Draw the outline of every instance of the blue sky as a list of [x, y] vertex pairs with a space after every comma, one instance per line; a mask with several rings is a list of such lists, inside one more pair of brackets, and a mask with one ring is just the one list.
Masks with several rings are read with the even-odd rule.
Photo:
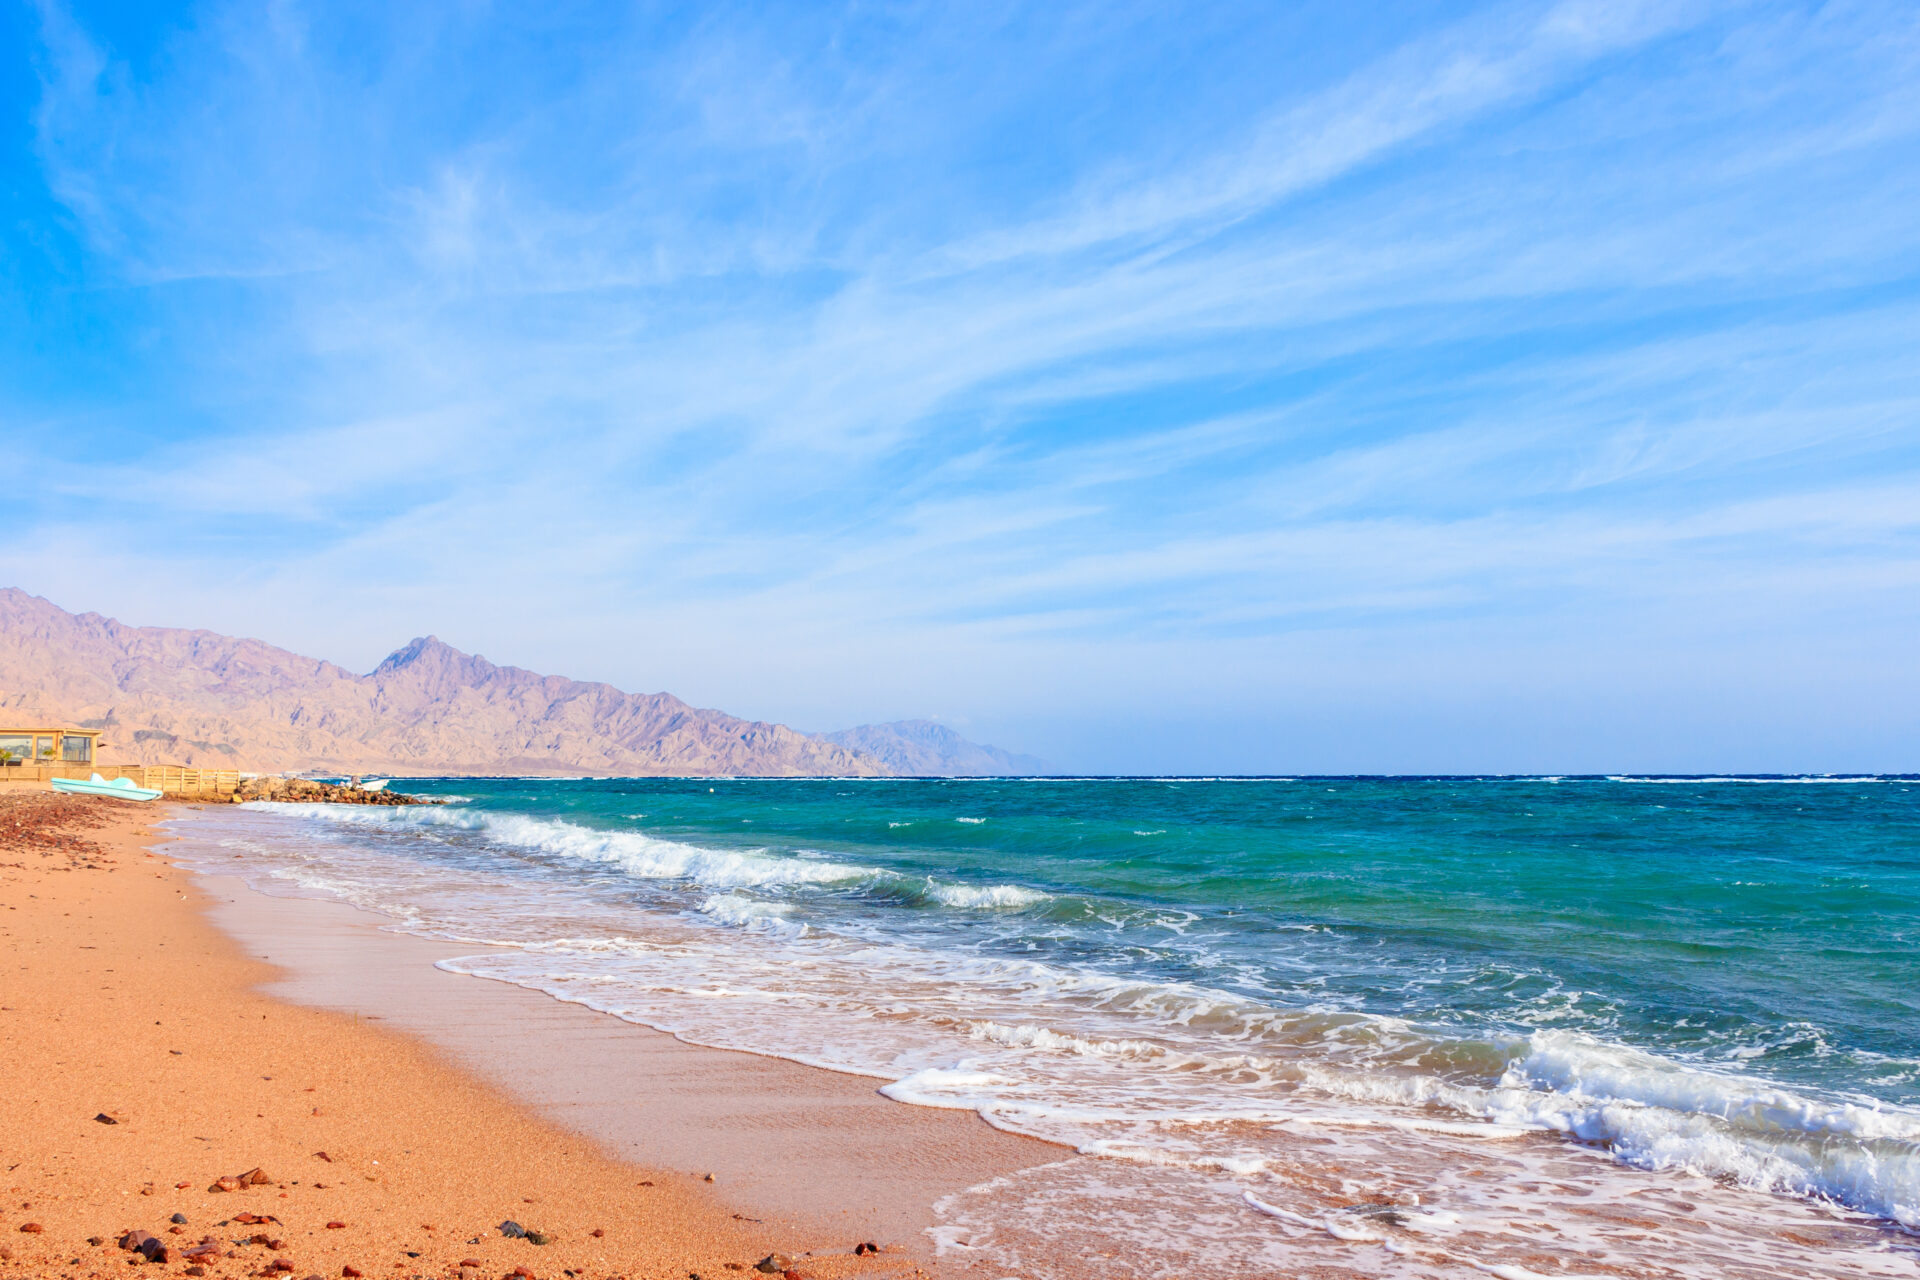
[[496, 659], [813, 728], [922, 715], [1085, 771], [1920, 770], [1920, 10], [1909, 4], [1612, 3], [1192, 5], [9, 4], [0, 11], [0, 515], [0, 577], [73, 609], [256, 636], [359, 669], [427, 631]]

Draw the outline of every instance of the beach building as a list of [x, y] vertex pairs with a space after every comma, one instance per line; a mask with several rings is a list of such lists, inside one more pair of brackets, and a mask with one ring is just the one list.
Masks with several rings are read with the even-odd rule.
[[68, 770], [84, 770], [80, 777], [90, 773], [97, 761], [100, 730], [53, 727], [0, 727], [0, 768], [8, 780], [24, 779], [30, 771], [37, 780], [55, 776], [68, 776]]

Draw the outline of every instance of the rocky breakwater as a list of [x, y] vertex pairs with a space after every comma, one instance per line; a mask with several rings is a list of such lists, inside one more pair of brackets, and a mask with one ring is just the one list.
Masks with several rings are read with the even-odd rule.
[[385, 790], [370, 790], [349, 785], [321, 782], [303, 778], [260, 777], [245, 779], [231, 797], [231, 802], [237, 804], [255, 801], [373, 805], [389, 806], [445, 803], [441, 800]]

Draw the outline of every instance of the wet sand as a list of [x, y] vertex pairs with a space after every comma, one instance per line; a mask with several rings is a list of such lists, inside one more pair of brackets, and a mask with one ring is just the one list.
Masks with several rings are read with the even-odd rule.
[[[913, 1274], [933, 1269], [924, 1232], [938, 1196], [1067, 1154], [1055, 1147], [993, 1130], [972, 1114], [903, 1107], [878, 1097], [871, 1082], [772, 1059], [693, 1046], [527, 990], [434, 970], [433, 960], [474, 950], [379, 931], [379, 919], [334, 903], [263, 897], [225, 878], [196, 876], [167, 864], [145, 808], [32, 794], [0, 794], [0, 1083], [6, 1099], [0, 1145], [0, 1277], [126, 1274], [120, 1235], [142, 1229], [170, 1246], [167, 1274], [247, 1275], [344, 1276], [508, 1276], [723, 1277], [779, 1250], [802, 1275]], [[210, 1192], [217, 1178], [260, 1168], [268, 1181], [242, 1191]], [[551, 1238], [543, 1247], [499, 1233], [508, 1218]], [[204, 1259], [180, 1256], [208, 1236], [217, 1247]], [[866, 1240], [887, 1247], [874, 1258], [852, 1254]]]

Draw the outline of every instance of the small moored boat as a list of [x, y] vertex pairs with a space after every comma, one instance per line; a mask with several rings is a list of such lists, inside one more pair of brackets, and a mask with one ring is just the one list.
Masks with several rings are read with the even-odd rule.
[[54, 791], [68, 793], [101, 796], [125, 800], [146, 802], [160, 799], [163, 793], [159, 790], [139, 787], [131, 779], [122, 777], [109, 782], [96, 772], [87, 780], [56, 778], [49, 780]]

